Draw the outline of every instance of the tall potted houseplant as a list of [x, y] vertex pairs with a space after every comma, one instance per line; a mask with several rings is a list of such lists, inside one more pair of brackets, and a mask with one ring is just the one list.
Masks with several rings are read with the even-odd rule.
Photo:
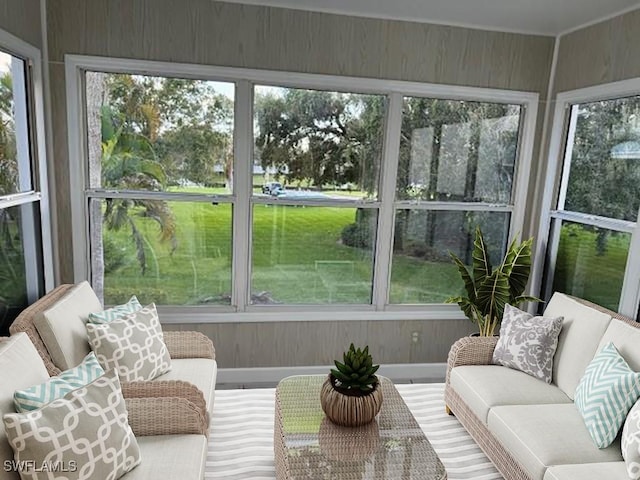
[[450, 252], [450, 255], [457, 266], [465, 287], [467, 295], [451, 297], [446, 300], [447, 303], [457, 303], [466, 316], [479, 327], [480, 336], [493, 336], [501, 321], [506, 302], [515, 307], [526, 301], [541, 301], [536, 297], [523, 295], [530, 274], [532, 238], [519, 243], [514, 239], [509, 246], [501, 263], [494, 268], [489, 258], [488, 249], [480, 228], [478, 226], [475, 233], [472, 270], [468, 269], [458, 256]]

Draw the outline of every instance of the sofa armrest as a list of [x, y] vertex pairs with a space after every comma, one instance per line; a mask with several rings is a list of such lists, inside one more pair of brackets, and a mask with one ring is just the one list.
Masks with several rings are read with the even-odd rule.
[[135, 435], [139, 436], [185, 434], [200, 434], [208, 436], [209, 425], [204, 411], [185, 398], [175, 397], [152, 397], [130, 398], [125, 399], [128, 412], [129, 423]]
[[494, 350], [499, 337], [464, 337], [455, 342], [452, 346], [449, 352], [446, 376], [446, 384], [449, 384], [450, 370], [457, 366], [470, 365], [487, 365], [491, 364]]
[[215, 360], [215, 350], [212, 341], [205, 335], [199, 332], [193, 331], [164, 331], [163, 335], [165, 343], [169, 351], [171, 358], [177, 359], [184, 358], [206, 358]]
[[[196, 386], [188, 382], [180, 380], [154, 380], [150, 381], [145, 381], [123, 382], [121, 386], [124, 399], [135, 398], [166, 397], [177, 397], [186, 399], [206, 413], [208, 410], [203, 392]], [[208, 420], [208, 413], [206, 420]]]

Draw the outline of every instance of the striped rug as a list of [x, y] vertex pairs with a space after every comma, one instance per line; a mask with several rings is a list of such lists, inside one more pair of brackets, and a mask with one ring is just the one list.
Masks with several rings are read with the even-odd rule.
[[[274, 401], [275, 389], [216, 390], [214, 413], [212, 419], [205, 479], [244, 480], [273, 480], [275, 475], [273, 447]], [[447, 471], [449, 480], [503, 480], [495, 468], [455, 418], [445, 414], [443, 400], [444, 384], [401, 384], [396, 387], [441, 459]]]

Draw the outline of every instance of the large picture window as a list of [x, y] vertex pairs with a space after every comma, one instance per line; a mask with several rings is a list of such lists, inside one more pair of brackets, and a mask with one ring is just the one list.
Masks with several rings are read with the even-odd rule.
[[89, 278], [108, 304], [120, 303], [133, 293], [167, 307], [180, 307], [180, 318], [210, 318], [202, 312], [238, 313], [281, 312], [281, 319], [301, 311], [396, 312], [437, 304], [439, 311], [458, 311], [442, 302], [463, 289], [448, 254], [449, 250], [468, 260], [474, 228], [481, 225], [495, 257], [503, 253], [507, 240], [521, 230], [537, 102], [536, 94], [338, 77], [68, 56], [68, 90], [81, 92], [69, 102], [69, 115], [87, 128], [84, 132], [68, 131], [72, 158], [78, 158], [78, 166], [70, 172], [79, 198], [73, 204], [75, 270], [77, 278]]
[[632, 236], [637, 229], [637, 219], [640, 200], [640, 96], [630, 96], [603, 100], [578, 102], [570, 104], [561, 180], [555, 208], [551, 213], [550, 256], [546, 277], [546, 297], [556, 290], [587, 299], [616, 311], [622, 311], [628, 315], [635, 315], [637, 294], [638, 285], [630, 279], [625, 281], [627, 275], [632, 274], [630, 258], [632, 245]]

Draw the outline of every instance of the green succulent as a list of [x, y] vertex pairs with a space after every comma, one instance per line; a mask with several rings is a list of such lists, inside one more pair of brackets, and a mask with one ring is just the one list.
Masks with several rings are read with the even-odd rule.
[[337, 369], [331, 369], [331, 373], [338, 383], [336, 386], [343, 389], [353, 391], [358, 390], [363, 393], [367, 393], [373, 390], [378, 381], [375, 372], [379, 369], [379, 365], [373, 365], [372, 357], [369, 353], [367, 345], [363, 350], [355, 348], [352, 342], [348, 351], [343, 353], [343, 363], [336, 360], [334, 362]]

